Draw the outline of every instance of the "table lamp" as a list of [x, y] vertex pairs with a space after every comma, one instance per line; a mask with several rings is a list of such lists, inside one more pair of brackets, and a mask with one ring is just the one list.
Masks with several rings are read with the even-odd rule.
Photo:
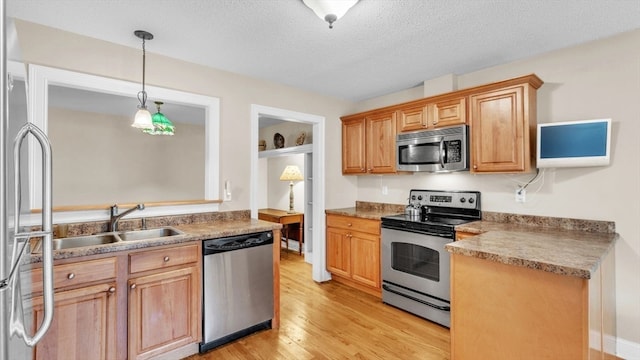
[[290, 191], [290, 200], [289, 209], [288, 213], [294, 213], [294, 198], [293, 189], [294, 181], [298, 181], [303, 180], [303, 177], [298, 166], [294, 165], [287, 165], [280, 177], [280, 181], [289, 181]]

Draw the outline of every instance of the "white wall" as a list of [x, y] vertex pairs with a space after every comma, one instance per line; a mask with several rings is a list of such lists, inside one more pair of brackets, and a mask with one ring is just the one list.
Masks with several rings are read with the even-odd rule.
[[[515, 203], [514, 196], [516, 185], [528, 181], [534, 174], [518, 175], [472, 175], [468, 173], [358, 177], [358, 200], [397, 203], [405, 203], [409, 188], [478, 190], [482, 192], [482, 209], [488, 211], [614, 221], [621, 238], [615, 249], [616, 264], [617, 333], [620, 339], [619, 350], [626, 351], [629, 358], [640, 358], [640, 314], [640, 86], [640, 30], [611, 38], [521, 61], [458, 76], [458, 84], [460, 89], [532, 73], [537, 74], [545, 83], [538, 91], [538, 123], [584, 119], [613, 118], [612, 155], [611, 166], [602, 167], [547, 170], [540, 180], [529, 186], [526, 203]], [[389, 194], [385, 196], [381, 192], [381, 185], [389, 186]], [[408, 92], [409, 96], [400, 101], [413, 100], [416, 92]], [[383, 97], [378, 99], [381, 105], [387, 105]]]
[[[176, 134], [172, 136], [149, 136], [130, 126], [131, 118], [120, 116], [79, 111], [50, 107], [48, 133], [52, 145], [53, 177], [53, 206], [87, 205], [197, 199], [204, 199], [204, 150], [205, 146], [204, 125], [178, 123]], [[112, 165], [117, 163], [118, 171], [113, 171]]]

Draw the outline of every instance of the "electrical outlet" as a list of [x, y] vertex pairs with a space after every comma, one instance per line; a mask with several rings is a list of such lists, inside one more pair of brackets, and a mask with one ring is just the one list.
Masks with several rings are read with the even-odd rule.
[[515, 190], [515, 201], [518, 202], [522, 203], [526, 202], [526, 189], [522, 188], [519, 188]]
[[388, 195], [388, 186], [382, 186], [382, 190], [381, 190], [383, 195]]

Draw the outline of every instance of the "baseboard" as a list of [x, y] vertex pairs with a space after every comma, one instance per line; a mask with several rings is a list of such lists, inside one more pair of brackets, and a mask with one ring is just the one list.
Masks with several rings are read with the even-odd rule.
[[[605, 359], [615, 359], [634, 360], [640, 360], [640, 344], [610, 335], [605, 334], [603, 340], [604, 351], [606, 355]], [[598, 351], [600, 350], [600, 346], [599, 333], [595, 331], [590, 331], [590, 347]]]
[[616, 355], [620, 358], [628, 360], [640, 360], [640, 343], [638, 343], [619, 338], [616, 340], [611, 340], [606, 338], [614, 338], [610, 336], [605, 336], [605, 343], [610, 341], [614, 341], [617, 345], [617, 353]]

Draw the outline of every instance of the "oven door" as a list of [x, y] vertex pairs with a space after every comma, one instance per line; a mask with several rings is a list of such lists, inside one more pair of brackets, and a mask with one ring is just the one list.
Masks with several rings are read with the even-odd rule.
[[382, 281], [447, 301], [450, 301], [450, 255], [445, 249], [445, 244], [452, 242], [451, 238], [386, 228], [382, 228], [381, 247], [382, 265]]

